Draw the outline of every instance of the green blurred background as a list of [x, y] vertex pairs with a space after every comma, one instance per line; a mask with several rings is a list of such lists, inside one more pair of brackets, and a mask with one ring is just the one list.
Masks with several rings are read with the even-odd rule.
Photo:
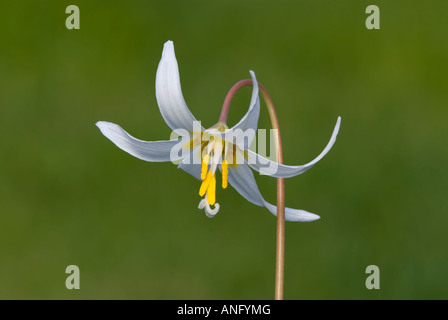
[[[199, 182], [170, 163], [146, 163], [119, 150], [99, 132], [94, 122], [101, 120], [115, 122], [142, 140], [168, 140], [171, 131], [160, 116], [155, 97], [155, 76], [164, 41], [174, 40], [184, 94], [192, 113], [208, 127], [216, 123], [226, 93], [236, 81], [250, 77], [248, 71], [255, 70], [258, 80], [268, 89], [277, 107], [283, 138], [285, 163], [302, 165], [315, 157], [326, 145], [338, 115], [343, 116], [339, 139], [329, 154], [309, 172], [286, 181], [286, 205], [320, 214], [321, 220], [310, 223], [286, 223], [285, 299], [447, 299], [448, 151], [448, 82], [447, 1], [332, 1], [328, 0], [306, 1], [24, 1], [3, 0], [0, 9], [0, 299], [272, 299], [274, 292], [275, 218], [266, 209], [252, 205], [231, 188], [217, 191], [220, 213], [212, 220], [197, 208]], [[236, 123], [247, 109], [251, 89], [247, 88], [237, 95], [230, 110], [229, 124]], [[365, 10], [368, 4], [377, 4], [381, 11], [381, 30], [366, 30]], [[367, 290], [365, 268], [371, 264], [381, 267], [381, 290]], [[65, 268], [73, 263], [81, 269], [81, 290], [67, 290]], [[81, 30], [67, 30], [65, 8], [72, 3], [80, 7]], [[275, 203], [275, 178], [255, 176], [266, 199]], [[259, 128], [270, 128], [267, 112], [262, 108]]]

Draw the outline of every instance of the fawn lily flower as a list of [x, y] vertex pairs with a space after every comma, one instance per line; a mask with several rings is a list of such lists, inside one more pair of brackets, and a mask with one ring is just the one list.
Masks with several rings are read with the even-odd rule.
[[[202, 198], [199, 204], [199, 209], [203, 209], [208, 217], [213, 217], [220, 210], [220, 205], [216, 201], [216, 184], [217, 168], [221, 171], [222, 188], [226, 189], [229, 183], [245, 198], [256, 205], [266, 207], [272, 214], [277, 215], [277, 207], [265, 201], [258, 188], [253, 174], [250, 167], [260, 173], [282, 178], [291, 177], [302, 173], [309, 169], [316, 163], [330, 150], [334, 143], [339, 130], [340, 122], [339, 118], [330, 140], [326, 147], [318, 157], [307, 164], [299, 166], [293, 166], [281, 165], [262, 156], [248, 149], [257, 129], [260, 107], [258, 92], [258, 85], [254, 72], [250, 72], [253, 83], [252, 95], [248, 111], [244, 116], [234, 127], [230, 128], [224, 123], [220, 122], [208, 129], [203, 128], [189, 110], [182, 94], [178, 66], [172, 41], [167, 41], [164, 46], [162, 57], [157, 70], [156, 79], [156, 97], [161, 114], [167, 124], [181, 138], [162, 141], [142, 141], [131, 136], [118, 125], [108, 122], [101, 121], [96, 123], [103, 134], [117, 146], [128, 153], [140, 159], [151, 162], [180, 161], [179, 167], [202, 182], [199, 189], [199, 194]], [[285, 208], [285, 219], [291, 221], [312, 221], [320, 218], [316, 215], [300, 209]]]

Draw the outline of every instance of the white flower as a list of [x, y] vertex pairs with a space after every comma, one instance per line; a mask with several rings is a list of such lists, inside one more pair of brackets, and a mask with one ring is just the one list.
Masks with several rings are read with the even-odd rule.
[[[164, 46], [161, 60], [158, 67], [156, 78], [156, 95], [159, 108], [163, 118], [170, 128], [182, 137], [178, 139], [159, 141], [142, 141], [131, 136], [118, 125], [108, 122], [101, 121], [96, 124], [104, 135], [120, 148], [130, 154], [140, 159], [151, 162], [180, 161], [179, 167], [198, 179], [202, 181], [199, 191], [201, 198], [198, 209], [204, 209], [207, 216], [212, 217], [218, 213], [220, 207], [216, 200], [216, 182], [217, 168], [222, 172], [222, 188], [226, 188], [229, 183], [234, 188], [247, 200], [259, 206], [265, 206], [272, 214], [277, 215], [277, 207], [264, 200], [258, 188], [251, 168], [261, 173], [274, 177], [285, 178], [295, 176], [308, 170], [315, 164], [330, 150], [334, 143], [339, 130], [341, 118], [339, 117], [330, 140], [326, 147], [317, 158], [307, 164], [299, 166], [289, 166], [276, 163], [248, 149], [257, 129], [260, 107], [258, 92], [258, 85], [254, 72], [250, 71], [253, 84], [252, 95], [248, 111], [240, 121], [233, 127], [229, 129], [224, 123], [218, 123], [208, 129], [204, 129], [195, 118], [188, 108], [182, 94], [177, 61], [175, 56], [173, 42], [168, 40]], [[311, 221], [319, 219], [318, 215], [301, 210], [289, 208], [285, 208], [285, 219], [289, 221]]]

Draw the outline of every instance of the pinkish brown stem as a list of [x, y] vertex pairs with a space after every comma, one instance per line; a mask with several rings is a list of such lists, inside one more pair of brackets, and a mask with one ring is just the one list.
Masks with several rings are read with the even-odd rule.
[[[275, 282], [275, 300], [283, 300], [284, 282], [285, 228], [285, 193], [284, 178], [277, 178], [277, 218], [276, 241], [276, 259]], [[258, 84], [261, 94], [266, 104], [271, 121], [271, 125], [274, 130], [276, 153], [276, 159], [279, 164], [283, 164], [283, 156], [281, 139], [278, 119], [272, 99], [266, 89], [260, 84]], [[229, 109], [232, 98], [239, 89], [245, 86], [253, 86], [253, 81], [249, 79], [238, 81], [233, 87], [232, 87], [225, 98], [219, 122], [226, 123]]]

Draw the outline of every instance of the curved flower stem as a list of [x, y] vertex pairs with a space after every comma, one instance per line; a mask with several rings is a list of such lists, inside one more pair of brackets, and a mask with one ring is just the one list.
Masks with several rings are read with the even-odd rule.
[[[284, 276], [284, 262], [285, 240], [285, 193], [284, 178], [277, 178], [277, 217], [276, 250], [275, 292], [275, 300], [283, 300]], [[281, 139], [278, 119], [272, 99], [266, 89], [260, 84], [258, 84], [262, 96], [266, 104], [274, 133], [276, 152], [276, 159], [279, 164], [283, 164], [283, 156]], [[248, 79], [240, 81], [233, 86], [228, 93], [225, 99], [219, 121], [225, 123], [227, 119], [228, 112], [232, 98], [239, 89], [245, 86], [252, 86], [253, 84], [252, 80]]]

